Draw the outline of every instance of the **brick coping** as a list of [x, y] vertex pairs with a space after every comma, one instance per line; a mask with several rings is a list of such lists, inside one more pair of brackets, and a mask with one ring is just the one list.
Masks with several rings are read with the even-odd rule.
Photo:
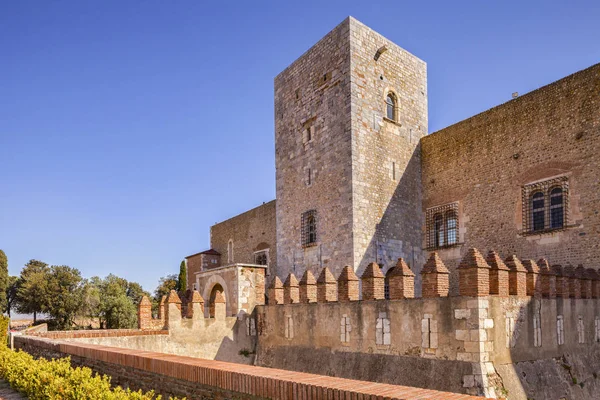
[[362, 381], [291, 371], [182, 356], [98, 345], [68, 342], [32, 337], [15, 337], [15, 341], [65, 354], [120, 365], [213, 387], [263, 398], [282, 399], [325, 399], [329, 398], [342, 399], [384, 400], [474, 400], [483, 398], [469, 395], [404, 386]]
[[169, 334], [169, 330], [150, 330], [128, 329], [110, 329], [106, 330], [90, 330], [68, 331], [35, 332], [26, 332], [22, 335], [40, 337], [51, 339], [61, 339], [84, 338], [118, 337], [133, 336], [165, 335]]

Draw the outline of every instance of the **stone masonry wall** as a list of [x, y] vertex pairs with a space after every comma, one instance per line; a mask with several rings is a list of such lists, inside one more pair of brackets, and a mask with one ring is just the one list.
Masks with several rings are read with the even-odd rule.
[[462, 400], [476, 400], [470, 396], [459, 396], [449, 393], [418, 389], [412, 387], [377, 384], [366, 384], [359, 381], [251, 366], [150, 352], [139, 352], [132, 350], [88, 344], [70, 343], [30, 337], [15, 337], [15, 346], [38, 357], [55, 358], [70, 356], [72, 365], [91, 367], [96, 373], [111, 375], [111, 383], [135, 390], [141, 389], [145, 391], [153, 390], [164, 397], [175, 396], [193, 399], [307, 399], [360, 398], [366, 400], [377, 400], [383, 398], [394, 400], [413, 400], [425, 398], [433, 400], [451, 399]]
[[[353, 265], [352, 236], [352, 198], [350, 104], [350, 20], [346, 19], [275, 78], [275, 127], [278, 267], [277, 275], [282, 279], [293, 271], [299, 278], [307, 268], [314, 274], [324, 266], [329, 266], [336, 276], [344, 265]], [[301, 242], [301, 214], [312, 209], [317, 210], [317, 243], [304, 249]]]
[[[368, 263], [375, 261], [384, 267], [384, 272], [395, 264], [398, 258], [404, 258], [421, 279], [418, 268], [425, 262], [421, 247], [421, 187], [419, 141], [428, 131], [427, 103], [427, 74], [425, 62], [416, 57], [355, 19], [350, 18], [351, 67], [351, 99], [352, 141], [353, 227], [354, 266], [359, 277]], [[396, 121], [386, 118], [386, 97], [391, 91], [397, 99]], [[376, 53], [384, 44], [387, 50], [375, 58]]]
[[[276, 201], [274, 200], [239, 215], [212, 226], [210, 234], [211, 238], [211, 247], [220, 253], [220, 265], [228, 265], [234, 263], [254, 264], [254, 252], [261, 250], [269, 250], [269, 271], [275, 271], [277, 259], [276, 238]], [[228, 243], [231, 239], [233, 243], [233, 259], [228, 258]]]
[[[600, 63], [551, 84], [425, 137], [421, 141], [423, 200], [423, 209], [453, 202], [459, 202], [459, 243], [465, 244], [438, 252], [453, 274], [452, 282], [456, 283], [456, 266], [469, 247], [477, 247], [484, 253], [493, 248], [503, 255], [517, 254], [523, 258], [538, 259], [543, 256], [552, 264], [576, 264], [597, 268], [600, 264], [600, 196], [598, 172], [600, 168]], [[561, 175], [567, 177], [569, 186], [568, 205], [569, 225], [566, 229], [545, 234], [523, 235], [522, 206], [522, 185]], [[455, 283], [451, 293], [457, 293]]]

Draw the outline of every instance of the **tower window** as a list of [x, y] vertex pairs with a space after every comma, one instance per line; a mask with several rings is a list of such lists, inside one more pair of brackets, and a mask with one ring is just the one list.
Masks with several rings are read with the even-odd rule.
[[312, 172], [310, 168], [308, 170], [307, 179], [308, 185], [311, 185], [312, 181]]
[[233, 263], [234, 259], [233, 248], [233, 241], [231, 238], [228, 242], [227, 252], [228, 254], [228, 263]]
[[566, 177], [562, 177], [529, 185], [523, 186], [523, 219], [525, 227], [524, 233], [537, 233], [559, 229], [563, 229], [567, 224], [568, 181]]
[[458, 202], [431, 208], [426, 211], [427, 249], [436, 249], [451, 246], [458, 244]]
[[396, 96], [392, 93], [391, 92], [387, 94], [386, 99], [386, 114], [387, 118], [391, 120], [396, 121], [396, 113], [397, 103]]
[[255, 258], [254, 264], [259, 265], [268, 265], [269, 261], [268, 254], [268, 250], [263, 250], [254, 253], [254, 260]]
[[308, 247], [316, 245], [317, 239], [317, 217], [316, 210], [310, 210], [303, 213], [301, 219], [301, 239], [303, 247]]

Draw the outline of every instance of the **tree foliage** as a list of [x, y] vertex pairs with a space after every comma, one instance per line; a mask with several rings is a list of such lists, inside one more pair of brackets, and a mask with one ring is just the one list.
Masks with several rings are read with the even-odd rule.
[[11, 289], [8, 296], [12, 306], [22, 313], [34, 313], [34, 321], [38, 313], [45, 313], [50, 316], [58, 329], [71, 329], [74, 325], [76, 317], [91, 318], [98, 319], [102, 328], [114, 329], [119, 328], [134, 328], [137, 324], [137, 305], [144, 295], [150, 296], [139, 284], [111, 274], [105, 278], [93, 277], [89, 279], [83, 279], [79, 270], [66, 266], [49, 266], [41, 261], [31, 260], [23, 269], [19, 278], [13, 278]]
[[43, 312], [47, 303], [47, 287], [48, 277], [50, 270], [47, 263], [36, 260], [30, 260], [24, 267], [21, 273], [20, 283], [17, 289], [17, 310], [21, 313], [34, 315], [34, 324], [37, 318], [37, 314]]
[[181, 292], [186, 290], [187, 288], [187, 270], [185, 260], [182, 260], [180, 264], [180, 270], [178, 278], [177, 287], [177, 291]]
[[98, 277], [94, 277], [84, 283], [82, 312], [87, 316], [99, 318], [101, 328], [114, 329], [118, 329], [135, 328], [137, 324], [137, 306], [143, 295], [150, 296], [149, 293], [145, 292], [139, 283], [131, 282], [110, 273], [104, 280]]
[[12, 308], [15, 308], [17, 299], [17, 290], [21, 282], [19, 277], [15, 276], [9, 276], [8, 285], [5, 292], [7, 301], [6, 302], [6, 306], [4, 310], [10, 318]]
[[73, 325], [74, 319], [82, 305], [82, 295], [83, 293], [82, 278], [79, 270], [66, 266], [52, 266], [48, 275], [48, 280], [46, 285], [44, 302], [42, 305], [42, 311], [46, 312], [56, 321], [57, 325], [60, 329], [70, 329]]
[[3, 250], [0, 249], [0, 315], [6, 308], [7, 304], [7, 300], [6, 293], [9, 285], [8, 264], [6, 255]]
[[172, 274], [160, 278], [158, 286], [155, 291], [155, 300], [159, 302], [163, 295], [168, 295], [171, 290], [176, 290], [178, 283], [177, 275]]

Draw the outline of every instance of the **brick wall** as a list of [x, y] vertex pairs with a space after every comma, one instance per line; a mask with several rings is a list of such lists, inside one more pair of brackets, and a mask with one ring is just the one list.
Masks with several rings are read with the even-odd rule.
[[[465, 245], [438, 251], [452, 273], [452, 293], [456, 293], [456, 266], [469, 247], [476, 247], [485, 252], [491, 249], [497, 250], [503, 257], [516, 253], [525, 259], [547, 258], [550, 264], [582, 264], [586, 267], [597, 267], [600, 263], [600, 238], [597, 233], [600, 229], [600, 192], [598, 188], [598, 173], [600, 164], [600, 63], [513, 100], [425, 137], [421, 140], [422, 180], [424, 194], [423, 211], [430, 207], [459, 201], [459, 242]], [[570, 225], [565, 230], [535, 235], [523, 235], [522, 188], [524, 184], [547, 179], [559, 175], [567, 175], [569, 184], [568, 211]]]

